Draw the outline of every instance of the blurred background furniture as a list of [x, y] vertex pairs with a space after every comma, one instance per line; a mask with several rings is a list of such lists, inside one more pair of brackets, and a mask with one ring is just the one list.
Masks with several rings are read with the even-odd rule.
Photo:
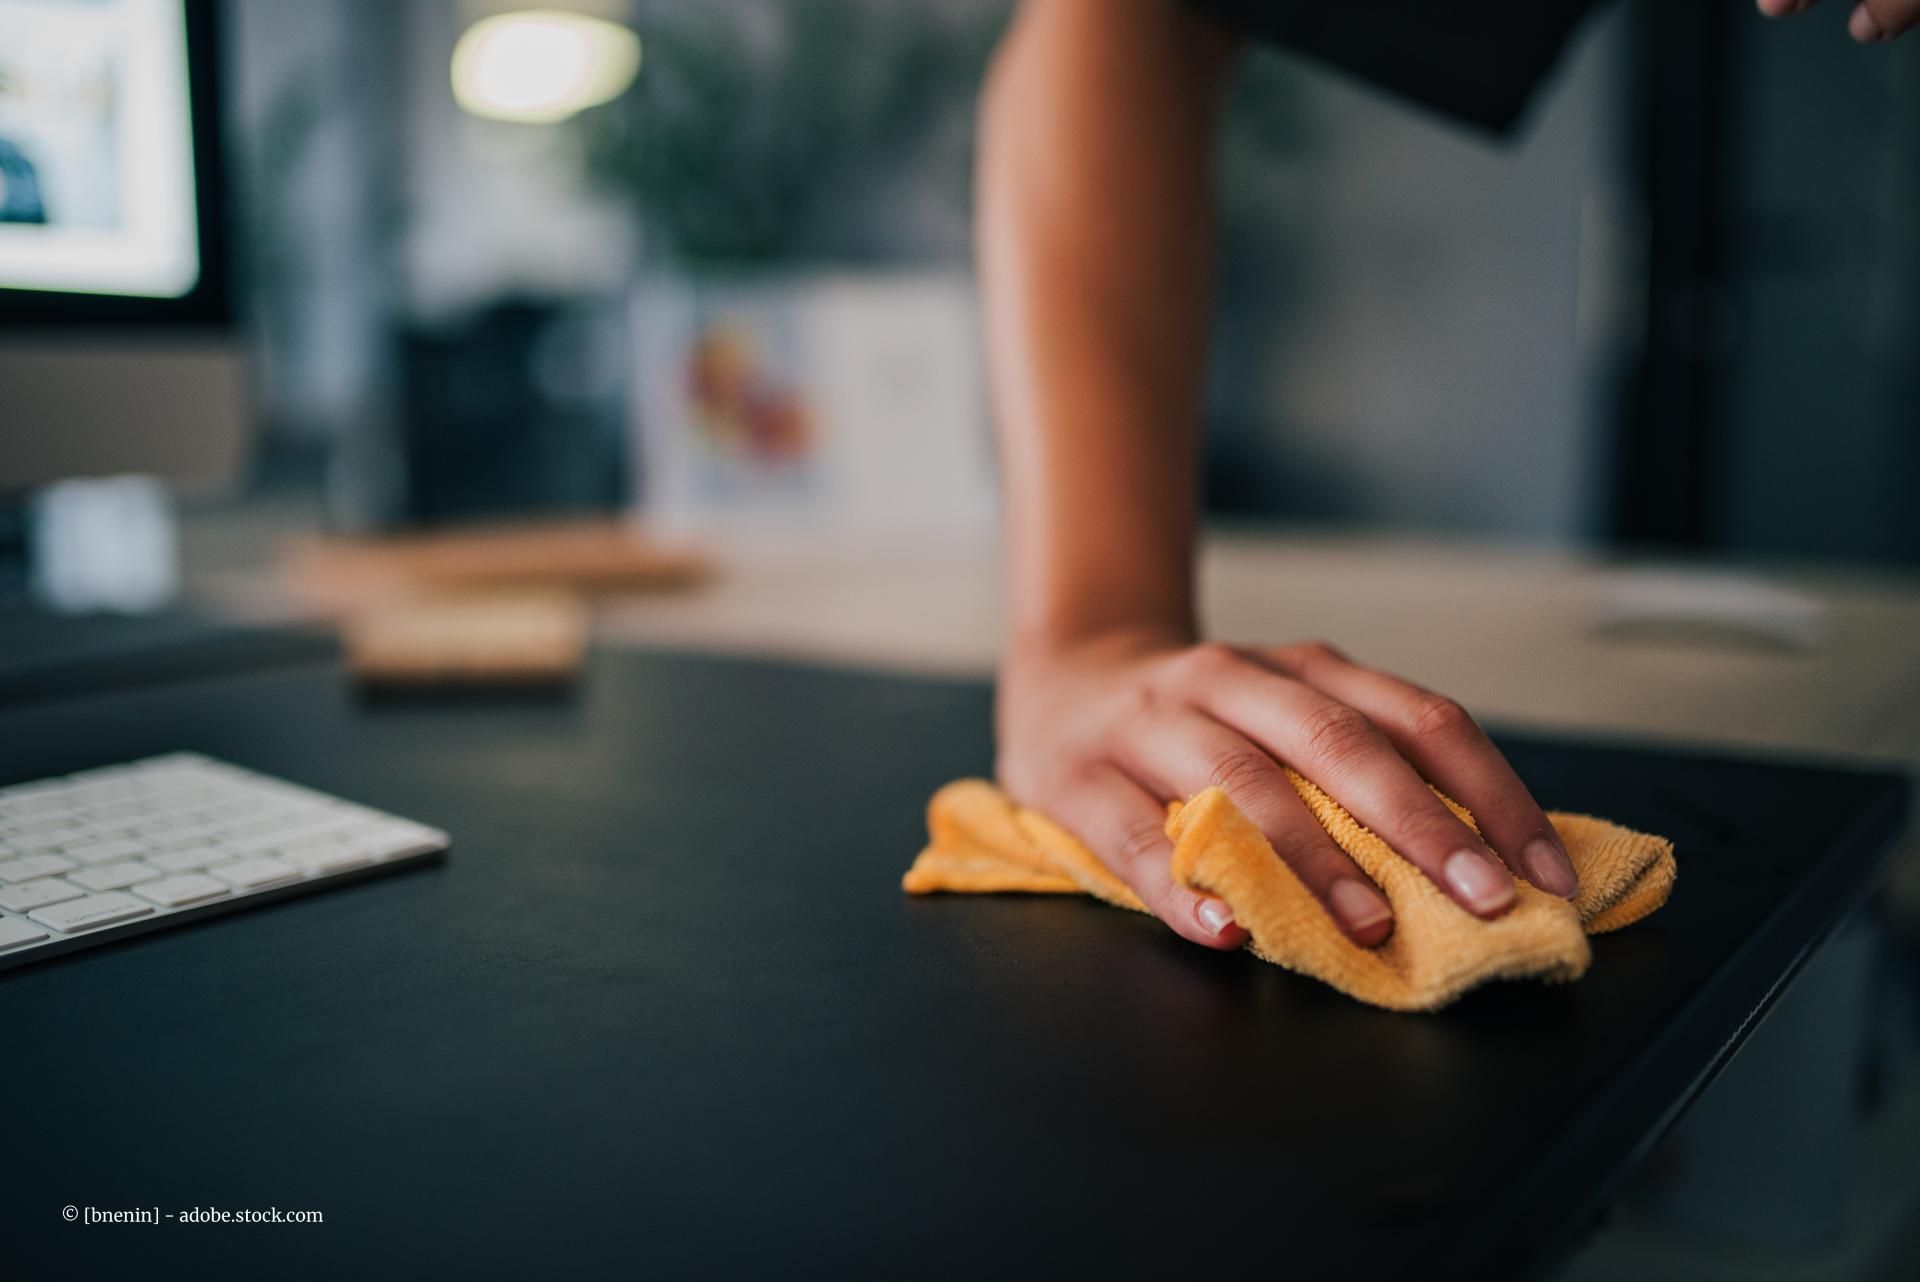
[[[1920, 579], [1899, 572], [1804, 563], [1756, 563], [1765, 581], [1789, 587], [1821, 612], [1825, 636], [1805, 649], [1788, 647], [1760, 632], [1655, 629], [1623, 633], [1607, 626], [1620, 592], [1652, 567], [1676, 564], [1548, 548], [1308, 530], [1291, 533], [1228, 532], [1211, 539], [1201, 561], [1206, 614], [1216, 635], [1250, 644], [1327, 637], [1359, 659], [1449, 692], [1489, 721], [1520, 727], [1643, 738], [1920, 769], [1920, 673], [1912, 638], [1920, 634]], [[747, 533], [707, 542], [718, 570], [710, 580], [668, 595], [608, 593], [600, 598], [595, 634], [605, 644], [701, 649], [933, 675], [990, 676], [1001, 644], [998, 549], [974, 540], [935, 536], [898, 540], [767, 537]], [[210, 511], [186, 521], [190, 595], [225, 614], [254, 621], [299, 620], [315, 608], [272, 549], [298, 527], [298, 514], [263, 507], [253, 512]], [[1717, 560], [1680, 566], [1705, 589], [1750, 572]]]

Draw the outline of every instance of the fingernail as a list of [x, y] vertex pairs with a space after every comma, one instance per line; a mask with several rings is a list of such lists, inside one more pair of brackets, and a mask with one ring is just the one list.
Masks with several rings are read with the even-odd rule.
[[1230, 906], [1222, 899], [1209, 897], [1201, 899], [1196, 910], [1197, 917], [1210, 932], [1217, 935], [1222, 933], [1235, 923]]
[[1480, 913], [1495, 912], [1510, 904], [1515, 894], [1511, 881], [1488, 857], [1470, 850], [1462, 850], [1449, 857], [1443, 867], [1445, 879], [1458, 896], [1473, 910]]
[[1343, 879], [1336, 882], [1329, 891], [1329, 902], [1334, 912], [1349, 929], [1359, 933], [1391, 917], [1391, 909], [1384, 899], [1372, 888], [1352, 879]]
[[1521, 862], [1529, 880], [1538, 888], [1561, 897], [1571, 896], [1578, 890], [1578, 879], [1566, 855], [1547, 838], [1536, 838], [1525, 846], [1521, 854]]
[[1879, 41], [1882, 37], [1882, 33], [1873, 15], [1865, 4], [1857, 4], [1850, 16], [1848, 26], [1849, 33], [1854, 40], [1865, 43]]

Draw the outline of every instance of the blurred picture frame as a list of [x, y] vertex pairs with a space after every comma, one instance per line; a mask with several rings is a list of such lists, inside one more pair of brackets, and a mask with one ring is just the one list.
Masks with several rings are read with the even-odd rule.
[[633, 457], [638, 514], [654, 529], [699, 532], [730, 528], [922, 532], [990, 530], [996, 507], [974, 289], [964, 274], [942, 272], [810, 273], [644, 278], [633, 293], [634, 373]]

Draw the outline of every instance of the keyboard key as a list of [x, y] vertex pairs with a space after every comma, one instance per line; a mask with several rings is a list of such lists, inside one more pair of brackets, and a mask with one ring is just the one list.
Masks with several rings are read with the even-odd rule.
[[216, 861], [233, 858], [232, 853], [215, 846], [203, 844], [146, 856], [146, 862], [169, 873], [179, 873], [198, 870]]
[[154, 850], [168, 851], [206, 848], [214, 843], [221, 833], [217, 825], [194, 824], [164, 831], [147, 830], [146, 843]]
[[100, 865], [72, 873], [67, 880], [92, 891], [116, 890], [161, 877], [162, 871], [138, 860]]
[[337, 843], [329, 843], [325, 845], [281, 852], [282, 861], [294, 864], [311, 873], [323, 875], [372, 864], [380, 856], [356, 846]]
[[60, 874], [71, 870], [77, 865], [60, 855], [42, 854], [11, 860], [0, 864], [0, 881], [19, 882]]
[[78, 839], [81, 835], [76, 829], [63, 828], [56, 830], [26, 834], [16, 834], [7, 839], [10, 853], [21, 856], [26, 856], [43, 853], [57, 852], [65, 845]]
[[224, 824], [261, 818], [276, 812], [277, 808], [274, 803], [264, 798], [244, 796], [231, 796], [206, 807], [213, 821]]
[[230, 887], [217, 880], [200, 874], [185, 874], [144, 883], [135, 887], [134, 893], [164, 907], [176, 908], [205, 902], [227, 896]]
[[208, 868], [208, 874], [238, 889], [253, 890], [279, 884], [301, 880], [304, 875], [300, 868], [275, 859], [257, 858]]
[[351, 834], [344, 829], [297, 837], [291, 840], [282, 841], [277, 848], [282, 856], [293, 856], [308, 852], [321, 851], [337, 848], [343, 844]]
[[46, 939], [47, 933], [29, 923], [10, 918], [0, 918], [0, 951], [4, 951], [26, 944]]
[[235, 840], [274, 835], [286, 831], [301, 817], [287, 814], [276, 808], [257, 815], [229, 820], [217, 829], [224, 838]]
[[0, 801], [0, 812], [13, 816], [63, 814], [74, 810], [78, 804], [70, 788], [61, 787], [25, 796], [10, 796]]
[[362, 827], [361, 821], [351, 816], [329, 813], [303, 816], [277, 825], [269, 834], [282, 848], [300, 843], [327, 840], [339, 841], [346, 833]]
[[120, 923], [153, 913], [153, 906], [122, 892], [113, 892], [78, 899], [35, 910], [29, 914], [33, 920], [52, 929], [66, 933], [75, 933]]
[[[285, 843], [270, 834], [254, 836], [225, 838], [218, 846], [218, 858], [226, 860], [269, 858], [278, 856]], [[207, 862], [215, 862], [210, 858]]]
[[13, 815], [9, 817], [9, 825], [15, 836], [58, 834], [70, 831], [74, 825], [73, 813], [63, 810], [58, 812]]
[[145, 846], [135, 841], [122, 839], [66, 846], [60, 851], [63, 855], [80, 863], [89, 865], [118, 862], [137, 857], [145, 853]]
[[0, 907], [16, 912], [25, 912], [48, 905], [56, 904], [81, 897], [85, 892], [80, 888], [58, 879], [46, 879], [0, 888]]

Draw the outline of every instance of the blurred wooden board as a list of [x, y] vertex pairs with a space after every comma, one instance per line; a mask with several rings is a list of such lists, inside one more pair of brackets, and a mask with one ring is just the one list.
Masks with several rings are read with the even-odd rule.
[[575, 679], [583, 665], [589, 633], [588, 613], [583, 603], [567, 593], [508, 593], [413, 600], [360, 610], [346, 618], [341, 630], [350, 672], [363, 686], [452, 687], [559, 685]]
[[627, 522], [604, 520], [507, 525], [384, 537], [309, 536], [293, 541], [283, 567], [287, 585], [298, 597], [328, 613], [344, 613], [374, 604], [454, 591], [543, 588], [594, 594], [618, 591], [681, 589], [706, 581], [714, 573], [710, 560], [696, 549], [655, 539]]

